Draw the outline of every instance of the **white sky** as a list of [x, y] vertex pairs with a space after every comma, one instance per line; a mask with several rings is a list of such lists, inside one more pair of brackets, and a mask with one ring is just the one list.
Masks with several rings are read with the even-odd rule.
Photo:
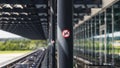
[[16, 35], [2, 30], [0, 30], [0, 38], [20, 38], [21, 36]]

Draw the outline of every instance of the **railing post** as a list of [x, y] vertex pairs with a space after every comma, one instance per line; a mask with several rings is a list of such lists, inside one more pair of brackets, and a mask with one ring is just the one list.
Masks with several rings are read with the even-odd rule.
[[50, 58], [50, 63], [49, 67], [52, 68], [56, 68], [56, 64], [55, 53], [55, 47], [56, 49], [55, 44], [55, 42], [56, 38], [55, 40], [56, 32], [56, 27], [55, 29], [56, 25], [56, 0], [51, 0], [49, 1], [50, 7], [50, 28], [51, 36], [50, 41], [51, 45], [50, 43], [51, 47], [51, 49], [50, 50], [51, 52], [50, 55], [51, 53]]

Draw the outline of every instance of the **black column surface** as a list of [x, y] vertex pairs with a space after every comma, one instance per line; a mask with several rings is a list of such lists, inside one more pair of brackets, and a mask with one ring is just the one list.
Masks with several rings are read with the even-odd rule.
[[51, 62], [52, 60], [51, 64], [52, 64], [50, 68], [56, 68], [56, 66], [55, 61], [56, 63], [55, 54], [55, 30], [56, 32], [55, 25], [56, 21], [54, 20], [56, 19], [55, 16], [55, 0], [51, 0], [51, 1], [50, 5], [51, 3], [50, 7], [51, 11], [49, 12], [51, 12], [50, 16], [51, 24], [51, 35], [52, 39], [51, 37], [52, 49], [52, 53]]
[[[73, 68], [73, 31], [72, 18], [73, 16], [72, 15], [73, 9], [72, 11], [73, 5], [73, 1], [71, 0], [57, 0], [57, 14], [58, 12], [57, 17], [57, 37], [58, 51], [58, 68]], [[64, 33], [64, 35], [63, 34], [64, 30], [66, 30], [68, 31]], [[67, 34], [67, 36], [68, 37], [63, 36], [65, 35]], [[70, 36], [68, 36], [69, 35], [70, 33]]]

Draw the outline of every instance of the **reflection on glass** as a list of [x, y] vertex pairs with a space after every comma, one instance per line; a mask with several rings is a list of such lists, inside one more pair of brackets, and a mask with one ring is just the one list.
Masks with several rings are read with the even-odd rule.
[[[79, 55], [80, 55], [84, 58], [92, 62], [94, 63], [92, 64], [99, 65], [113, 65], [120, 66], [119, 63], [120, 65], [120, 18], [119, 20], [120, 16], [120, 1], [115, 4], [107, 8], [106, 9], [105, 11], [101, 12], [97, 15], [93, 17], [89, 20], [80, 25], [78, 30], [79, 36], [76, 35], [78, 39], [79, 43], [78, 44], [79, 48], [80, 46], [79, 53], [80, 51]], [[75, 44], [77, 43], [76, 41]], [[81, 53], [83, 54], [80, 54]]]

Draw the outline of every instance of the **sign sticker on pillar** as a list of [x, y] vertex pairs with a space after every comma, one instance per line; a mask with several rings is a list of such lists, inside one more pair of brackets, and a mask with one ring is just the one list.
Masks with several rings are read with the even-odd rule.
[[65, 39], [66, 38], [70, 37], [70, 31], [66, 29], [62, 31], [62, 35]]

